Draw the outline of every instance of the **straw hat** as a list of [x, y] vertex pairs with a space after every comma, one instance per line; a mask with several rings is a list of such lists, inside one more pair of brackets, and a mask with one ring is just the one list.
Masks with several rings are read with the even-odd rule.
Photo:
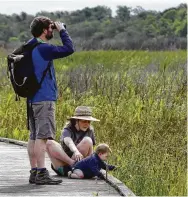
[[90, 107], [84, 106], [78, 106], [75, 110], [74, 116], [73, 116], [68, 119], [77, 119], [82, 120], [97, 121], [101, 121], [97, 119], [93, 117], [92, 116], [92, 111]]

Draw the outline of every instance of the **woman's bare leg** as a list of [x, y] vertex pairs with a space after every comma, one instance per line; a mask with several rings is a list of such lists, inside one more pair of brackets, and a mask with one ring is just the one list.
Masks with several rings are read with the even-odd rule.
[[83, 139], [77, 146], [78, 149], [83, 156], [84, 158], [92, 154], [93, 152], [93, 143], [91, 138], [89, 137], [84, 137]]
[[70, 165], [72, 165], [76, 162], [72, 159], [65, 153], [60, 144], [53, 140], [48, 140], [46, 144], [46, 150], [49, 156], [54, 167], [55, 168], [59, 168], [57, 167], [63, 166], [67, 164]]

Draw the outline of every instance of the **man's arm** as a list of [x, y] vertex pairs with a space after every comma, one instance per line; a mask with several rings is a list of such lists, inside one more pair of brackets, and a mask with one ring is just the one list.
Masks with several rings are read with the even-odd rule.
[[62, 39], [63, 46], [55, 46], [51, 45], [51, 51], [52, 59], [56, 59], [68, 56], [74, 53], [74, 49], [72, 41], [66, 30], [62, 30], [58, 33], [60, 33], [61, 41]]
[[40, 45], [38, 48], [41, 55], [45, 60], [50, 61], [54, 59], [56, 59], [66, 57], [74, 53], [74, 49], [72, 41], [67, 31], [62, 29], [59, 33], [63, 44], [62, 46], [58, 46], [47, 44]]

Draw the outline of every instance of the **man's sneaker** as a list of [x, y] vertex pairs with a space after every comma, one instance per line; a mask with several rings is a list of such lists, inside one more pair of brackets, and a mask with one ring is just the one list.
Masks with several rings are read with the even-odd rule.
[[35, 184], [35, 179], [37, 174], [37, 170], [30, 170], [30, 172], [29, 183], [34, 184]]
[[58, 179], [57, 179], [50, 177], [48, 170], [43, 170], [45, 171], [38, 172], [36, 176], [35, 183], [38, 185], [54, 185], [62, 183], [62, 180]]

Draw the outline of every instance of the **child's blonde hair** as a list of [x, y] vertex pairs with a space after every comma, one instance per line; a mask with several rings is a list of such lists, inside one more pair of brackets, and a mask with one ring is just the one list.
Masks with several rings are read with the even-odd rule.
[[110, 152], [111, 153], [112, 152], [108, 145], [104, 143], [100, 144], [96, 147], [95, 153], [97, 154], [102, 153], [102, 154], [105, 153]]

